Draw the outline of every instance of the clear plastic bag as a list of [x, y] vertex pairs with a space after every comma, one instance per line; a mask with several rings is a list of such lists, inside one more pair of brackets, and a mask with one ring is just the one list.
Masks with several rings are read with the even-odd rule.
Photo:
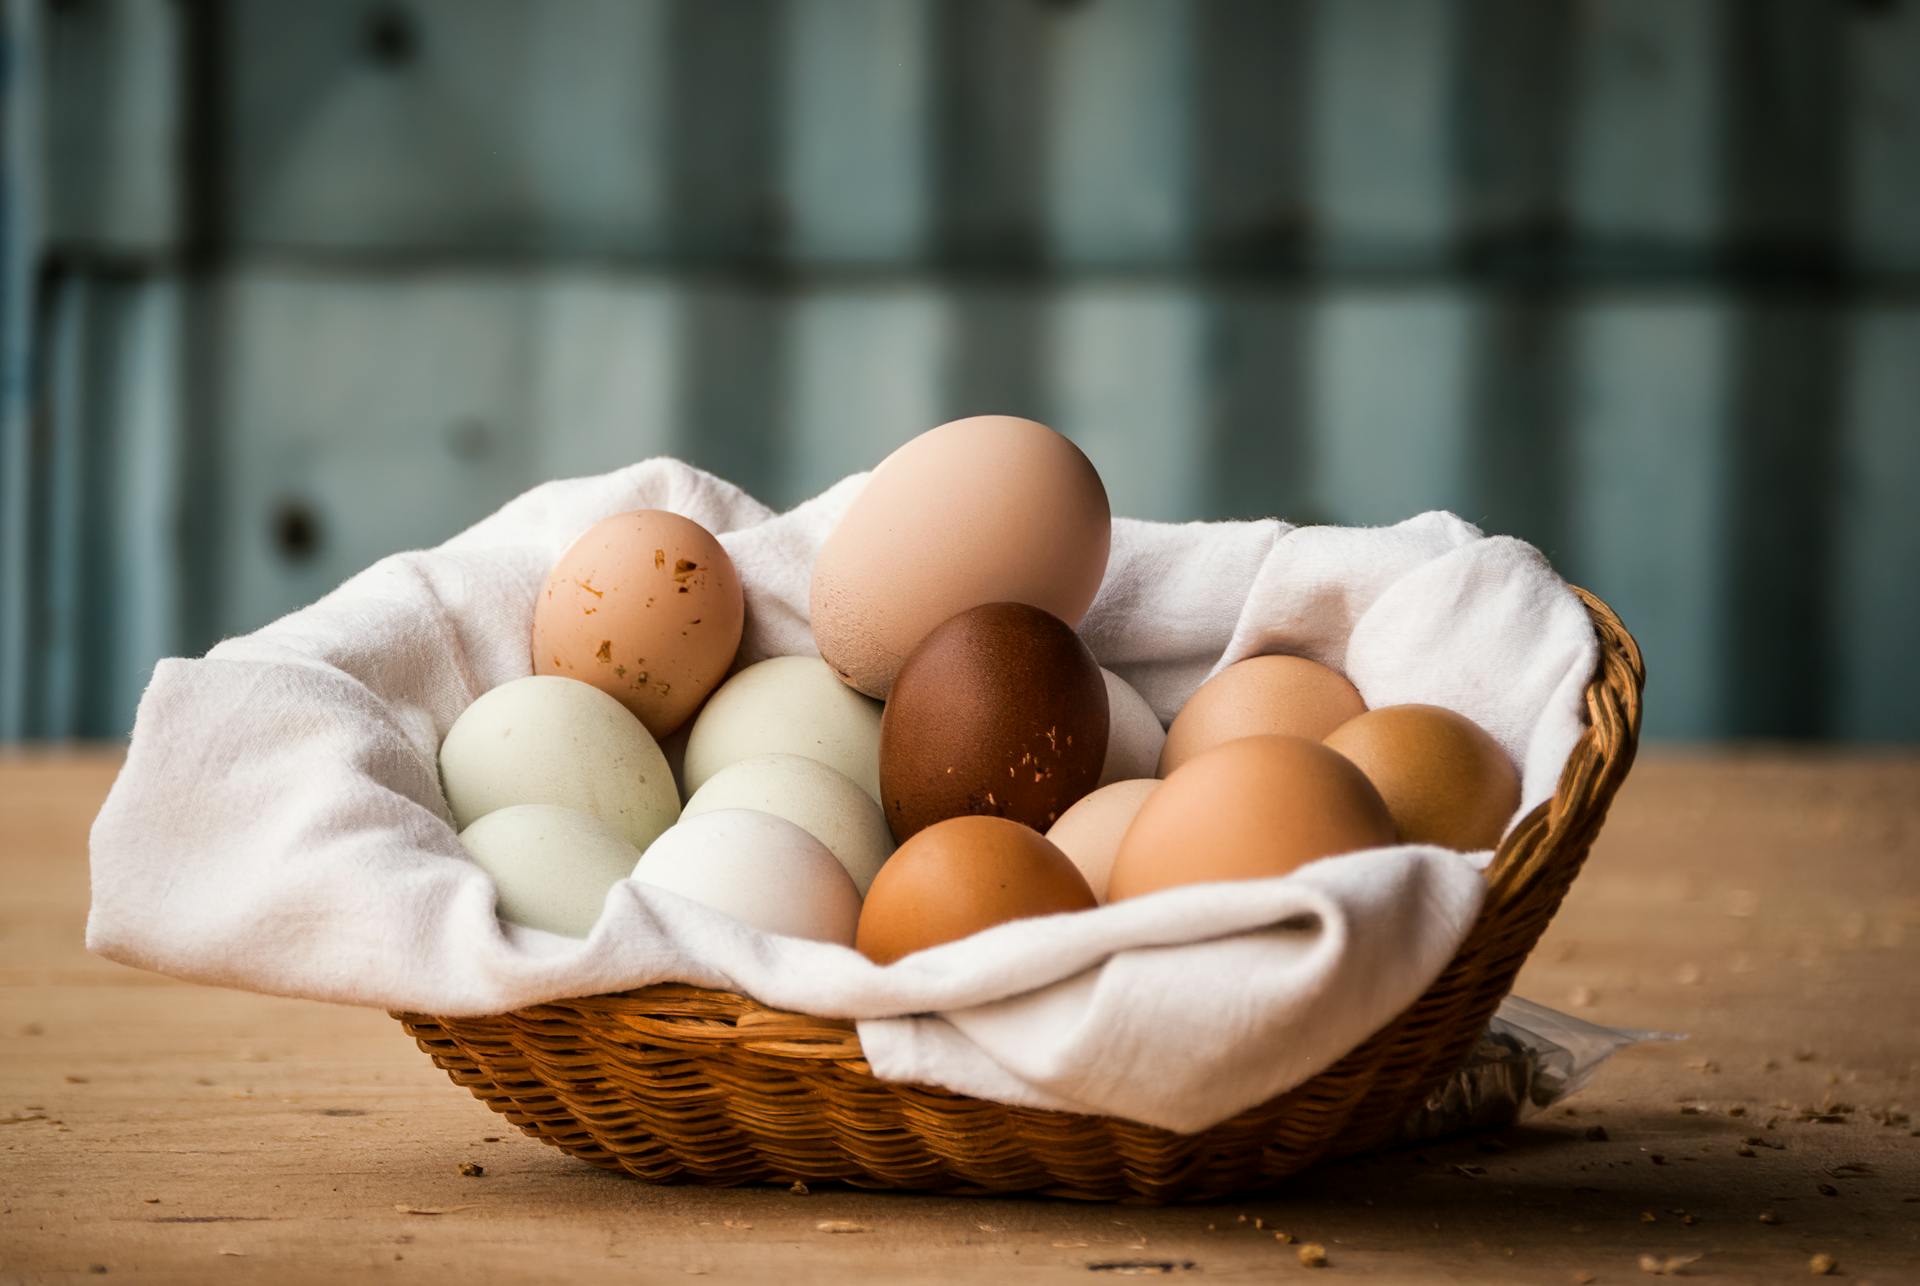
[[1501, 1128], [1564, 1099], [1585, 1085], [1599, 1065], [1621, 1048], [1644, 1041], [1685, 1039], [1668, 1033], [1601, 1026], [1516, 996], [1506, 998], [1466, 1061], [1403, 1123], [1395, 1140], [1401, 1143], [1425, 1142], [1474, 1131]]

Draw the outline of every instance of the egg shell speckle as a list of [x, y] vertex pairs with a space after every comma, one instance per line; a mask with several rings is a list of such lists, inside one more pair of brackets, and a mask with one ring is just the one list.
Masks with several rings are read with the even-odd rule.
[[1096, 662], [1069, 625], [1039, 609], [1020, 603], [996, 603], [963, 611], [928, 635], [902, 669], [882, 718], [880, 760], [882, 802], [895, 837], [902, 841], [937, 821], [968, 814], [1003, 816], [1043, 831], [1096, 784], [1109, 741], [1106, 689]]
[[735, 568], [716, 538], [697, 523], [664, 510], [641, 510], [612, 516], [590, 527], [558, 558], [535, 602], [531, 653], [534, 673], [561, 675], [590, 683], [623, 702], [657, 739], [666, 737], [685, 722], [726, 674], [738, 649], [744, 626], [744, 595]]

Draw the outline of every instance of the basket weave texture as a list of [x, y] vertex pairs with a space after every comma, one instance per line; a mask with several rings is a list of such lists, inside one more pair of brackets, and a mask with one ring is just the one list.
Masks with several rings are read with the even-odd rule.
[[673, 984], [543, 1004], [500, 1015], [464, 1018], [394, 1014], [438, 1067], [522, 1131], [594, 1165], [654, 1181], [726, 1185], [825, 1181], [865, 1188], [978, 1193], [1030, 1192], [1081, 1199], [1199, 1200], [1264, 1186], [1325, 1158], [1376, 1147], [1465, 1058], [1577, 875], [1636, 750], [1644, 672], [1637, 645], [1608, 607], [1581, 589], [1598, 636], [1601, 660], [1586, 693], [1588, 725], [1566, 764], [1553, 796], [1511, 829], [1487, 870], [1488, 893], [1478, 920], [1452, 961], [1418, 1000], [1345, 1057], [1306, 1083], [1202, 1132], [1185, 1135], [1125, 1120], [1009, 1106], [926, 1086], [881, 1082], [870, 1073], [852, 1023], [770, 1010], [743, 996]]

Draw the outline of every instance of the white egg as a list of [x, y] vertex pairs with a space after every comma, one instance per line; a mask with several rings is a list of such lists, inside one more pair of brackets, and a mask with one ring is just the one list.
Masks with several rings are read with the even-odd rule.
[[862, 900], [850, 876], [822, 843], [793, 822], [759, 811], [731, 807], [686, 818], [660, 836], [631, 870], [634, 881], [664, 888], [771, 933], [852, 945]]
[[1166, 733], [1153, 709], [1135, 689], [1116, 674], [1103, 667], [1101, 672], [1105, 681], [1109, 704], [1109, 737], [1106, 755], [1098, 784], [1102, 786], [1124, 780], [1155, 776]]
[[795, 823], [824, 844], [846, 870], [862, 896], [895, 846], [882, 810], [869, 794], [841, 773], [816, 760], [793, 754], [768, 754], [737, 761], [717, 771], [691, 796], [682, 812], [682, 820], [721, 809], [744, 808], [769, 813]]
[[574, 937], [586, 937], [598, 918], [608, 890], [629, 875], [639, 851], [607, 823], [577, 810], [544, 804], [520, 804], [491, 811], [460, 833], [460, 840], [474, 861], [495, 880], [498, 916], [512, 923]]
[[1162, 783], [1154, 778], [1124, 780], [1101, 786], [1072, 805], [1047, 832], [1045, 836], [1075, 864], [1099, 901], [1105, 904], [1111, 871], [1121, 840], [1146, 798]]
[[477, 699], [459, 716], [442, 743], [439, 759], [442, 783], [456, 825], [464, 828], [498, 809], [520, 804], [549, 804], [585, 812], [607, 823], [641, 850], [678, 818], [679, 800], [667, 761], [644, 725], [615, 698], [584, 682], [559, 676], [529, 676], [497, 686]]
[[694, 722], [685, 753], [684, 784], [689, 793], [697, 792], [717, 771], [739, 760], [771, 753], [795, 754], [820, 761], [851, 779], [878, 802], [880, 798], [878, 769], [881, 704], [852, 690], [817, 656], [786, 656], [764, 660], [735, 674], [713, 694]]

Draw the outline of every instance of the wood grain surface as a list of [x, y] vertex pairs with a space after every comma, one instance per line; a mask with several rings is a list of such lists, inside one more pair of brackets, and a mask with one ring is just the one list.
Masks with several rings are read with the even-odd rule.
[[1329, 1280], [1480, 1282], [1638, 1282], [1651, 1267], [1715, 1281], [1800, 1280], [1817, 1254], [1833, 1257], [1838, 1279], [1888, 1284], [1920, 1280], [1920, 1094], [1920, 755], [1847, 756], [1757, 750], [1645, 755], [1581, 881], [1521, 980], [1520, 993], [1601, 1021], [1692, 1033], [1625, 1051], [1569, 1104], [1503, 1133], [1325, 1167], [1257, 1198], [1183, 1209], [814, 1192], [659, 1189], [587, 1168], [519, 1136], [444, 1079], [383, 1014], [193, 987], [96, 960], [83, 952], [86, 830], [119, 762], [115, 751], [67, 752], [0, 759], [0, 1281], [337, 1281], [776, 1280], [783, 1282], [1100, 1282], [1113, 1275], [1271, 1281], [1305, 1276], [1298, 1242], [1324, 1246]]

